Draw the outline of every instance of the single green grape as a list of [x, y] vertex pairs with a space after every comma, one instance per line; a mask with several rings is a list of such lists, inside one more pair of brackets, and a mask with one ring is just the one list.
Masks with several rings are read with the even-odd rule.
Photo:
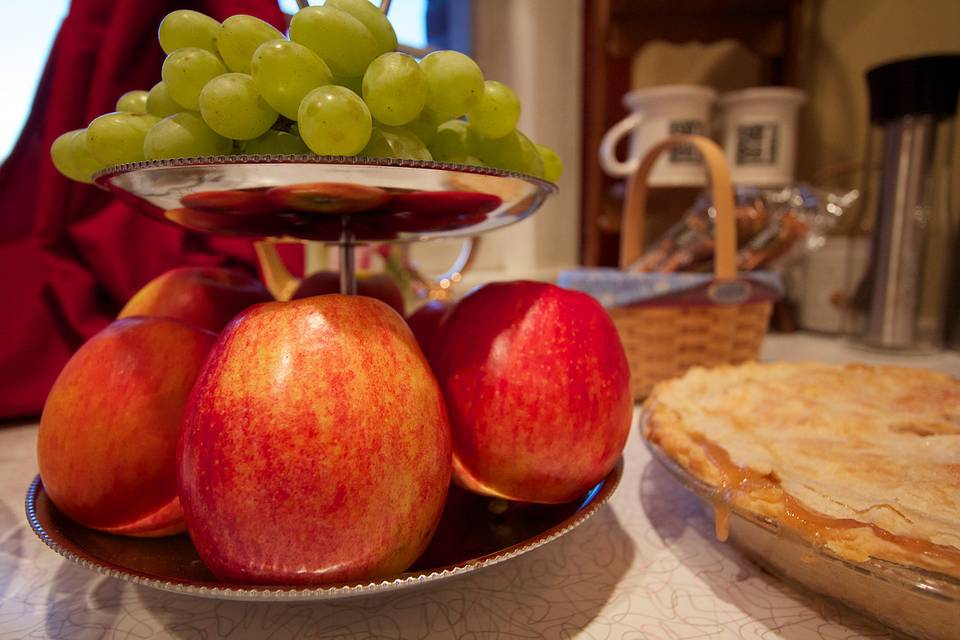
[[290, 39], [311, 49], [325, 61], [334, 75], [349, 78], [361, 77], [369, 64], [381, 53], [376, 41], [368, 28], [358, 19], [346, 12], [330, 6], [309, 6], [297, 12], [292, 18], [289, 31]]
[[104, 168], [103, 164], [97, 162], [89, 152], [86, 145], [86, 129], [76, 129], [60, 135], [53, 143], [50, 150], [51, 158], [56, 169], [63, 175], [75, 181], [86, 183], [92, 183], [92, 174]]
[[251, 72], [258, 91], [267, 103], [281, 114], [290, 119], [296, 119], [300, 103], [305, 95], [315, 88], [333, 83], [333, 76], [325, 62], [315, 53], [303, 45], [282, 38], [264, 43], [258, 47], [252, 57]]
[[358, 155], [368, 157], [396, 158], [428, 161], [433, 159], [431, 153], [419, 138], [412, 132], [401, 127], [394, 127], [378, 126], [373, 128], [369, 142]]
[[516, 94], [507, 86], [497, 81], [485, 81], [483, 94], [478, 104], [468, 112], [468, 118], [476, 132], [480, 135], [490, 138], [497, 138], [505, 136], [515, 129], [520, 116], [521, 108], [520, 102]]
[[270, 130], [261, 136], [252, 140], [247, 141], [242, 145], [243, 153], [254, 155], [306, 155], [312, 153], [304, 142], [296, 135], [284, 131]]
[[147, 97], [146, 108], [147, 112], [162, 118], [169, 116], [184, 110], [179, 104], [174, 101], [170, 95], [165, 83], [162, 81], [154, 85], [149, 92]]
[[143, 147], [145, 135], [159, 121], [159, 117], [149, 114], [121, 113], [110, 113], [99, 116], [90, 123], [86, 131], [86, 145], [92, 156], [100, 163], [107, 166], [138, 162], [144, 160]]
[[443, 121], [460, 117], [476, 106], [484, 92], [484, 80], [482, 72], [475, 62], [464, 54], [454, 51], [437, 51], [429, 54], [421, 60], [420, 66], [426, 76], [428, 87], [428, 95], [426, 103]]
[[522, 140], [521, 145], [523, 149], [524, 167], [524, 172], [539, 178], [545, 179], [545, 166], [543, 158], [532, 141], [528, 137], [518, 130], [516, 130]]
[[164, 118], [155, 124], [146, 135], [144, 142], [144, 155], [147, 160], [226, 155], [230, 154], [233, 147], [232, 141], [217, 134], [203, 121], [198, 113], [184, 111]]
[[442, 122], [436, 114], [426, 106], [421, 112], [418, 117], [404, 126], [418, 136], [423, 142], [429, 146], [436, 135], [439, 126]]
[[509, 171], [529, 174], [539, 178], [544, 178], [544, 165], [539, 153], [533, 143], [522, 133], [517, 129], [507, 135], [499, 138], [492, 138], [478, 137], [476, 147], [478, 156], [485, 165]]
[[348, 89], [334, 85], [328, 85], [313, 90], [305, 97], [300, 106], [297, 118], [300, 136], [312, 151], [320, 155], [355, 155], [363, 149], [370, 139], [372, 128], [372, 118], [366, 105], [358, 95]]
[[395, 51], [398, 45], [398, 41], [394, 28], [383, 12], [368, 0], [326, 0], [325, 5], [348, 13], [364, 24], [377, 42], [380, 53]]
[[223, 60], [231, 71], [251, 74], [251, 61], [254, 53], [263, 43], [278, 39], [283, 39], [283, 35], [271, 25], [253, 16], [239, 14], [231, 16], [225, 20], [220, 27], [217, 42], [218, 51]]
[[216, 132], [225, 137], [237, 140], [247, 140], [255, 138], [267, 132], [277, 120], [278, 114], [260, 95], [251, 76], [240, 73], [227, 73], [213, 79], [205, 85], [201, 92], [199, 100], [200, 112], [205, 122]]
[[414, 58], [404, 53], [393, 52], [383, 54], [374, 60], [368, 67], [362, 81], [362, 95], [374, 118], [386, 125], [397, 126], [407, 124], [416, 118], [422, 110], [427, 97], [427, 88], [426, 77]]
[[181, 48], [168, 55], [163, 64], [161, 71], [161, 75], [170, 97], [184, 109], [195, 111], [199, 109], [199, 98], [201, 90], [212, 79], [227, 72], [226, 67], [218, 56], [206, 50], [195, 48]]
[[217, 54], [217, 35], [220, 28], [220, 23], [205, 14], [190, 10], [176, 10], [166, 15], [160, 24], [158, 32], [159, 42], [164, 53], [170, 54], [179, 49], [191, 47], [203, 49]]
[[116, 104], [116, 111], [123, 112], [141, 114], [147, 113], [147, 109], [148, 91], [136, 90], [124, 93], [118, 100]]
[[544, 168], [544, 178], [549, 181], [556, 182], [561, 176], [563, 172], [563, 164], [561, 159], [557, 153], [552, 149], [544, 145], [534, 144], [541, 158]]
[[452, 120], [439, 125], [436, 134], [431, 141], [428, 147], [435, 160], [443, 162], [460, 163], [467, 163], [466, 159], [477, 156], [477, 137], [470, 123], [460, 120]]

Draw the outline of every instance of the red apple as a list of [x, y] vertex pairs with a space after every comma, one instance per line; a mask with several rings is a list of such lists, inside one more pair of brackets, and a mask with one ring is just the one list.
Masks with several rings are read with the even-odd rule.
[[439, 521], [452, 473], [449, 424], [441, 393], [425, 359], [402, 318], [382, 302], [366, 297], [332, 294], [290, 302], [261, 304], [239, 315], [221, 335], [191, 395], [185, 415], [179, 450], [179, 484], [188, 530], [203, 561], [221, 580], [266, 584], [312, 584], [381, 578], [403, 571], [423, 552]]
[[484, 494], [525, 502], [558, 503], [577, 498], [603, 479], [616, 463], [628, 436], [633, 408], [626, 357], [614, 325], [602, 307], [590, 296], [543, 283], [515, 282], [486, 285], [459, 301], [432, 347], [431, 361], [447, 402], [453, 432], [454, 480], [463, 487]]
[[[406, 312], [403, 294], [393, 278], [386, 273], [371, 273], [369, 274], [359, 274], [357, 278], [357, 294], [377, 299], [385, 303], [402, 315]], [[318, 271], [304, 278], [294, 293], [291, 299], [297, 299], [340, 292], [339, 273], [330, 271]]]
[[274, 299], [260, 281], [244, 272], [220, 267], [182, 267], [170, 270], [151, 280], [130, 299], [121, 311], [118, 318], [137, 316], [165, 317], [178, 319], [218, 333], [234, 317], [249, 306]]
[[429, 300], [407, 318], [407, 322], [423, 352], [429, 357], [432, 346], [444, 320], [453, 307], [452, 303], [438, 300]]
[[45, 491], [61, 511], [83, 525], [110, 533], [137, 536], [158, 536], [182, 532], [185, 527], [176, 486], [176, 447], [185, 402], [216, 335], [176, 320], [161, 318], [132, 318], [116, 321], [86, 342], [72, 357], [56, 379], [44, 406], [39, 429], [37, 456]]

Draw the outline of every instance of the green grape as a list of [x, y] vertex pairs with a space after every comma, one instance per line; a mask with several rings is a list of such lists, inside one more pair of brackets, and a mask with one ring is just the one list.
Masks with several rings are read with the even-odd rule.
[[417, 118], [405, 125], [405, 127], [417, 135], [423, 142], [429, 146], [436, 134], [439, 126], [442, 122], [436, 114], [430, 109], [425, 107]]
[[122, 113], [110, 113], [98, 117], [91, 122], [86, 131], [86, 145], [92, 156], [100, 163], [107, 166], [137, 162], [144, 160], [143, 146], [146, 133], [160, 120], [157, 116], [146, 114]]
[[229, 155], [233, 147], [232, 141], [219, 135], [208, 126], [197, 113], [185, 111], [166, 117], [153, 126], [147, 134], [144, 141], [144, 154], [147, 160], [206, 156]]
[[141, 90], [125, 92], [118, 100], [116, 104], [116, 111], [139, 114], [143, 114], [147, 113], [147, 108], [148, 92]]
[[467, 159], [477, 155], [477, 137], [470, 123], [459, 120], [451, 120], [440, 125], [428, 147], [435, 160], [443, 162], [460, 163], [466, 163]]
[[428, 88], [427, 106], [434, 110], [443, 121], [460, 117], [476, 106], [484, 92], [484, 80], [482, 72], [475, 62], [464, 54], [454, 51], [437, 51], [429, 54], [421, 60], [420, 65], [427, 78]]
[[105, 167], [95, 160], [86, 147], [86, 129], [78, 129], [61, 134], [53, 143], [50, 150], [51, 158], [56, 169], [63, 175], [73, 180], [86, 183], [92, 183], [92, 174]]
[[483, 94], [478, 104], [468, 112], [468, 118], [474, 129], [479, 135], [490, 138], [497, 138], [505, 136], [515, 129], [520, 116], [521, 107], [519, 99], [513, 91], [504, 84], [494, 81], [485, 81]]
[[358, 155], [368, 157], [396, 158], [428, 161], [433, 159], [431, 153], [419, 138], [412, 132], [400, 127], [374, 127], [369, 142]]
[[281, 131], [271, 130], [257, 138], [245, 142], [242, 149], [244, 154], [279, 155], [306, 155], [311, 153], [305, 143], [296, 135]]
[[217, 42], [217, 46], [221, 57], [231, 71], [251, 74], [251, 61], [254, 53], [260, 45], [266, 42], [278, 39], [283, 39], [283, 35], [271, 25], [255, 17], [240, 14], [231, 16], [225, 20], [220, 27]]
[[212, 53], [217, 53], [217, 35], [220, 28], [220, 23], [205, 14], [190, 10], [178, 10], [170, 13], [160, 23], [158, 34], [161, 47], [165, 54], [172, 54], [176, 49], [189, 48], [198, 48], [206, 50]]
[[290, 22], [290, 39], [310, 48], [324, 60], [335, 75], [347, 78], [356, 78], [362, 76], [367, 67], [381, 52], [374, 37], [363, 23], [348, 13], [329, 6], [309, 6], [296, 13]]
[[296, 119], [299, 106], [304, 96], [312, 89], [333, 83], [333, 77], [326, 63], [310, 49], [300, 44], [283, 39], [277, 39], [265, 43], [259, 46], [253, 55], [251, 67], [252, 76], [259, 92], [270, 106], [289, 119]]
[[212, 79], [227, 72], [226, 68], [218, 56], [206, 50], [195, 48], [183, 48], [175, 51], [166, 58], [162, 66], [161, 75], [171, 98], [183, 108], [194, 111], [199, 110], [199, 98], [201, 90]]
[[348, 89], [333, 85], [328, 85], [313, 90], [305, 97], [300, 106], [297, 119], [301, 137], [312, 151], [320, 155], [355, 155], [364, 148], [370, 139], [372, 128], [372, 121], [370, 113], [366, 105], [360, 97]]
[[348, 13], [365, 25], [377, 43], [380, 53], [390, 52], [396, 50], [398, 43], [397, 37], [393, 27], [387, 18], [380, 9], [367, 0], [326, 0], [325, 5]]
[[552, 149], [544, 145], [534, 144], [541, 158], [544, 168], [544, 178], [549, 181], [556, 182], [561, 176], [563, 172], [563, 164], [561, 159], [557, 153]]
[[277, 119], [278, 113], [260, 95], [251, 76], [240, 73], [229, 73], [214, 78], [203, 87], [199, 100], [200, 112], [205, 122], [216, 132], [225, 137], [237, 140], [248, 140], [258, 137], [270, 129]]
[[163, 118], [178, 112], [183, 111], [183, 107], [174, 101], [170, 95], [165, 83], [161, 81], [154, 85], [151, 89], [148, 94], [146, 105], [147, 113]]
[[406, 54], [394, 52], [384, 54], [375, 59], [368, 67], [362, 81], [362, 95], [374, 118], [386, 125], [403, 125], [417, 118], [423, 108], [427, 95], [427, 86], [424, 74], [414, 58]]
[[544, 165], [539, 153], [533, 143], [517, 129], [509, 134], [500, 138], [477, 137], [477, 154], [481, 161], [488, 166], [510, 171], [529, 174], [540, 178], [544, 177]]

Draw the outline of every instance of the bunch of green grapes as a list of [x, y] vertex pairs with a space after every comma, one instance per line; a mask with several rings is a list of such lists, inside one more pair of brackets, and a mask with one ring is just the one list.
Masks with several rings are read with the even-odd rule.
[[76, 181], [89, 182], [94, 173], [109, 166], [146, 160], [238, 154], [363, 156], [428, 160], [499, 168], [557, 181], [563, 168], [559, 156], [549, 148], [532, 143], [517, 127], [522, 107], [516, 94], [503, 83], [486, 80], [475, 61], [456, 51], [434, 51], [419, 60], [397, 50], [397, 38], [391, 23], [370, 0], [327, 0], [323, 5], [304, 8], [291, 19], [288, 38], [266, 22], [247, 15], [233, 15], [221, 23], [197, 11], [179, 10], [168, 14], [160, 24], [158, 38], [166, 57], [161, 70], [162, 79], [148, 91], [129, 91], [119, 98], [115, 111], [94, 119], [86, 128], [65, 133], [52, 144], [51, 155], [57, 170]]

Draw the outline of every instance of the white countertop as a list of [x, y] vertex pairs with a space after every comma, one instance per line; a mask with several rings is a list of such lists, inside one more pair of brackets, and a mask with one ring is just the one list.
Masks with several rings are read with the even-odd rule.
[[[649, 455], [634, 427], [625, 450], [625, 474], [611, 502], [586, 523], [554, 542], [503, 564], [416, 590], [351, 599], [334, 604], [254, 604], [208, 600], [162, 592], [99, 575], [64, 560], [44, 546], [28, 528], [23, 510], [24, 493], [36, 472], [35, 449], [36, 424], [0, 428], [0, 640], [27, 638], [194, 638], [269, 639], [452, 638], [476, 640], [518, 638], [664, 639], [697, 638], [781, 638], [791, 640], [888, 637], [882, 629], [832, 601], [797, 590], [763, 572], [730, 546], [714, 540], [712, 516]], [[856, 350], [834, 340], [806, 335], [768, 337], [763, 352], [764, 359], [892, 362], [929, 367], [960, 375], [960, 354], [931, 357], [892, 357]]]

